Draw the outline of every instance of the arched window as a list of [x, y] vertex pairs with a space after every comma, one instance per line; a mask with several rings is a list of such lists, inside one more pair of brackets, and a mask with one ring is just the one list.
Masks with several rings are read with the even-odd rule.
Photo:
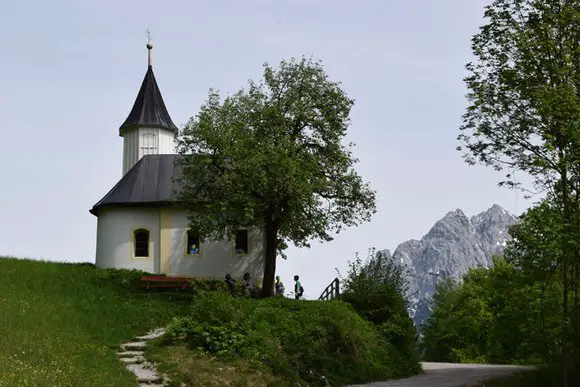
[[187, 232], [187, 254], [192, 255], [196, 255], [200, 253], [200, 245], [201, 241], [199, 232], [195, 230], [189, 229]]
[[134, 231], [134, 257], [149, 257], [149, 231], [144, 229], [139, 229]]

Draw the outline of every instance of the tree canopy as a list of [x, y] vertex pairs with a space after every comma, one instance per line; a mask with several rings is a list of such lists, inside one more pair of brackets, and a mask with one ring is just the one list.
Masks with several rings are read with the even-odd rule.
[[501, 258], [495, 257], [493, 267], [470, 269], [460, 284], [449, 278], [438, 285], [432, 304], [433, 311], [422, 327], [423, 338], [421, 345], [424, 352], [423, 357], [428, 361], [505, 364], [524, 363], [548, 363], [554, 361], [558, 350], [558, 340], [561, 334], [560, 316], [561, 312], [561, 291], [554, 277], [545, 284], [530, 280], [528, 273], [517, 269], [514, 265]]
[[[538, 188], [557, 194], [563, 188], [557, 184], [564, 178], [568, 184], [566, 189], [578, 195], [580, 170], [580, 0], [497, 0], [486, 8], [485, 15], [487, 22], [473, 38], [472, 47], [476, 60], [466, 65], [470, 74], [465, 80], [469, 90], [468, 97], [470, 104], [464, 117], [459, 138], [466, 161], [470, 163], [480, 162], [498, 169], [516, 169], [526, 171], [532, 175]], [[518, 184], [509, 173], [505, 182], [511, 185]]]
[[[486, 23], [473, 38], [472, 45], [475, 60], [466, 66], [470, 74], [465, 80], [469, 91], [467, 96], [470, 104], [464, 116], [459, 137], [461, 144], [458, 148], [469, 164], [482, 163], [498, 170], [523, 171], [532, 176], [535, 188], [547, 194], [553, 209], [559, 212], [562, 220], [560, 231], [551, 245], [563, 253], [558, 255], [562, 286], [562, 344], [563, 376], [567, 376], [568, 343], [573, 336], [570, 331], [569, 292], [574, 289], [574, 319], [578, 319], [578, 304], [577, 300], [580, 266], [580, 230], [577, 226], [580, 210], [580, 0], [495, 0], [485, 11]], [[500, 184], [522, 188], [510, 172]]]
[[250, 81], [248, 87], [222, 99], [217, 91], [211, 90], [207, 100], [196, 115], [189, 120], [179, 137], [178, 146], [183, 174], [178, 199], [188, 212], [190, 224], [206, 237], [222, 238], [240, 228], [260, 227], [265, 233], [265, 261], [263, 287], [263, 295], [272, 295], [277, 256], [291, 243], [301, 247], [308, 247], [312, 239], [328, 241], [344, 227], [355, 226], [370, 219], [375, 212], [375, 193], [353, 169], [357, 161], [352, 154], [352, 145], [343, 143], [350, 122], [349, 113], [354, 103], [340, 87], [340, 83], [330, 80], [319, 61], [303, 58], [299, 60], [282, 61], [277, 69], [265, 64], [261, 82]]

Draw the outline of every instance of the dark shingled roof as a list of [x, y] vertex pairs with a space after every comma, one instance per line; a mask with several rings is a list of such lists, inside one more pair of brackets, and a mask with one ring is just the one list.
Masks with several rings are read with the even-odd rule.
[[172, 120], [167, 110], [153, 72], [152, 66], [149, 66], [146, 74], [134, 104], [132, 109], [124, 123], [120, 127], [119, 132], [121, 136], [126, 129], [137, 126], [142, 126], [160, 128], [178, 132], [178, 129]]
[[121, 179], [100, 201], [96, 203], [90, 211], [91, 214], [97, 215], [99, 210], [104, 207], [117, 206], [150, 206], [169, 205], [173, 204], [172, 195], [178, 188], [178, 179], [182, 177], [181, 169], [176, 161], [180, 155], [164, 154], [166, 155], [147, 155], [142, 157]]

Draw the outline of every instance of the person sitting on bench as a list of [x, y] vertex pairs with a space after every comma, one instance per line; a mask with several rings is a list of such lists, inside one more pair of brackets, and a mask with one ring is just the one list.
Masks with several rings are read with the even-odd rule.
[[229, 273], [227, 273], [225, 277], [225, 281], [228, 288], [231, 293], [234, 294], [235, 292], [235, 281], [234, 281]]
[[280, 277], [278, 276], [276, 276], [275, 289], [275, 294], [283, 296], [284, 294], [285, 289], [284, 285], [280, 279]]
[[243, 276], [244, 282], [244, 288], [247, 293], [250, 297], [255, 298], [256, 296], [256, 290], [253, 284], [252, 284], [250, 275], [247, 271]]

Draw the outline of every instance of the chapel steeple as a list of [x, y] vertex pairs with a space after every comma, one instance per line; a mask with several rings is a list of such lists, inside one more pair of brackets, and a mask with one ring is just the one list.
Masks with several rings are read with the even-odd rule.
[[151, 55], [151, 51], [153, 47], [150, 41], [146, 45], [148, 52], [148, 68], [132, 109], [125, 121], [120, 127], [120, 135], [122, 136], [123, 131], [136, 126], [156, 127], [177, 132], [178, 130], [176, 126], [173, 122], [167, 110], [153, 72]]
[[123, 176], [143, 155], [154, 154], [175, 154], [175, 137], [178, 133], [178, 129], [171, 119], [164, 102], [153, 72], [151, 53], [153, 47], [150, 38], [146, 46], [148, 51], [148, 68], [134, 104], [128, 116], [119, 129], [119, 135], [124, 138], [123, 161]]

